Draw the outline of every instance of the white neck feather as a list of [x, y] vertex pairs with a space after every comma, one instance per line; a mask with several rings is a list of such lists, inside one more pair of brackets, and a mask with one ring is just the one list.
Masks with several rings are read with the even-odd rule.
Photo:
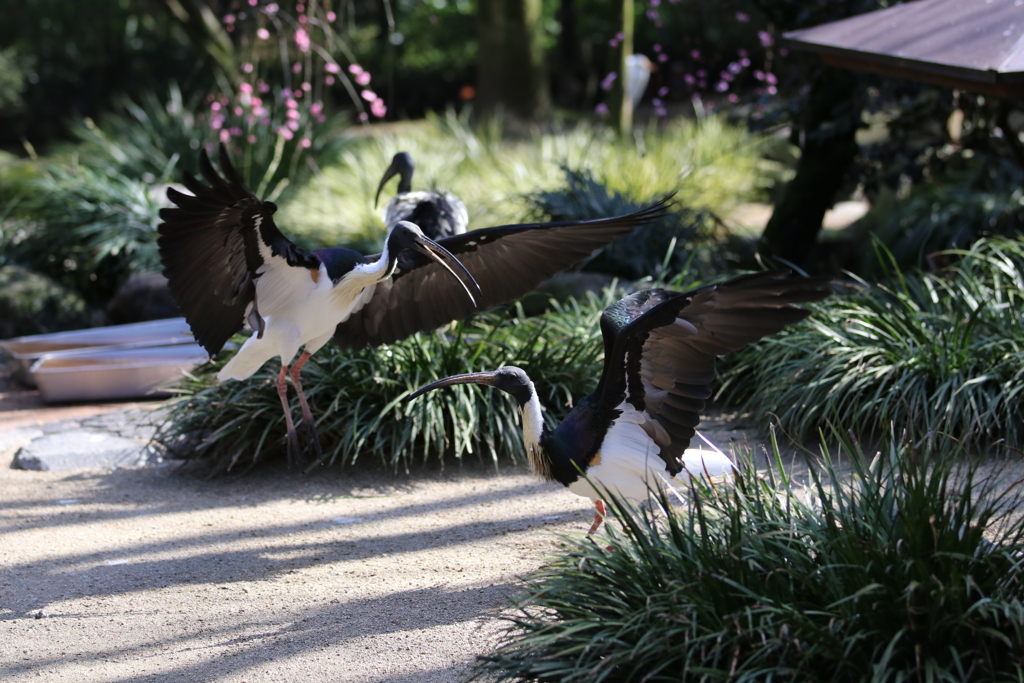
[[364, 287], [379, 282], [384, 279], [389, 275], [389, 263], [390, 257], [386, 241], [383, 250], [379, 257], [375, 262], [357, 265], [348, 273], [341, 280], [348, 280]]
[[524, 446], [532, 472], [550, 479], [550, 464], [544, 456], [540, 443], [544, 428], [544, 421], [539, 400], [531, 382], [531, 398], [521, 409]]

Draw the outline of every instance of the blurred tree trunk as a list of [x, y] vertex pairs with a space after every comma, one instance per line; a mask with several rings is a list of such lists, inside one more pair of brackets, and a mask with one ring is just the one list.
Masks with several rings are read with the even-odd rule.
[[846, 173], [858, 151], [855, 134], [860, 122], [855, 95], [856, 78], [850, 71], [826, 68], [819, 71], [811, 83], [802, 131], [801, 153], [794, 178], [787, 184], [759, 241], [759, 250], [767, 256], [781, 258], [800, 266], [806, 266], [819, 234], [825, 213], [832, 205]]
[[482, 116], [502, 114], [522, 123], [544, 122], [549, 113], [549, 101], [542, 45], [541, 0], [479, 0], [477, 17], [478, 27], [478, 41], [477, 108]]
[[620, 7], [622, 13], [621, 18], [621, 29], [622, 37], [619, 54], [618, 65], [618, 77], [614, 82], [610, 100], [613, 105], [613, 117], [620, 137], [625, 137], [631, 134], [633, 125], [633, 101], [626, 95], [627, 63], [627, 58], [633, 54], [634, 32], [634, 0], [621, 0]]

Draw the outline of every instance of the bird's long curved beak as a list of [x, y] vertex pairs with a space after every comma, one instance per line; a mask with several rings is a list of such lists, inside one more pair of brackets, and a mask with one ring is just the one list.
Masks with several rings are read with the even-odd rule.
[[[480, 286], [472, 275], [459, 260], [440, 244], [422, 235], [413, 235], [413, 247], [438, 263], [460, 282], [475, 307], [477, 302], [467, 283], [471, 283], [479, 295], [483, 293]], [[461, 277], [453, 268], [453, 264], [465, 277]]]
[[453, 376], [436, 381], [419, 389], [409, 396], [407, 400], [412, 400], [430, 391], [441, 388], [461, 384], [480, 384], [500, 388], [502, 388], [499, 382], [497, 371], [488, 371], [486, 372], [479, 372], [462, 374]]
[[388, 181], [400, 172], [399, 165], [393, 158], [392, 162], [386, 170], [379, 184], [375, 197], [374, 208], [377, 208], [379, 201], [379, 196], [383, 188]]

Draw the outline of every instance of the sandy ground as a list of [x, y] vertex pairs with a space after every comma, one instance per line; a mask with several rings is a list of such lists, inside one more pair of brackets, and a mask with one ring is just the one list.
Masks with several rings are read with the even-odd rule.
[[[526, 576], [557, 550], [560, 534], [584, 534], [593, 515], [588, 501], [506, 465], [500, 473], [480, 465], [394, 476], [386, 472], [320, 472], [311, 477], [277, 467], [208, 481], [169, 465], [134, 469], [37, 472], [9, 469], [14, 450], [0, 453], [0, 679], [7, 681], [331, 681], [448, 682], [466, 680], [475, 656], [491, 650], [505, 627], [500, 616]], [[0, 430], [110, 410], [117, 406], [41, 408], [9, 394], [0, 400]]]

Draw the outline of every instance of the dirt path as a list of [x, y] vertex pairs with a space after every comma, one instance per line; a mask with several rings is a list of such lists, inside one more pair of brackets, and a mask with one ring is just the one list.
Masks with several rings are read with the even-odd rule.
[[66, 473], [28, 472], [8, 469], [0, 462], [0, 533], [2, 537], [0, 592], [0, 676], [3, 680], [132, 681], [155, 678], [180, 681], [453, 681], [464, 679], [474, 656], [491, 648], [502, 626], [495, 618], [522, 577], [555, 549], [556, 533], [585, 530], [589, 516], [588, 502], [518, 471], [495, 476], [484, 470], [396, 478], [374, 474], [302, 476], [276, 469], [207, 483], [167, 467]]
[[[505, 625], [498, 618], [526, 575], [557, 549], [559, 534], [585, 532], [591, 519], [591, 504], [556, 485], [540, 482], [522, 470], [505, 466], [500, 474], [479, 465], [395, 477], [383, 472], [323, 472], [308, 477], [279, 467], [207, 481], [170, 466], [43, 472], [10, 469], [14, 448], [0, 452], [0, 679], [7, 681], [324, 681], [453, 682], [467, 679], [474, 656], [491, 651]], [[117, 406], [46, 408], [30, 397], [0, 396], [0, 431], [107, 411]], [[724, 445], [733, 433], [719, 432], [715, 440]]]

